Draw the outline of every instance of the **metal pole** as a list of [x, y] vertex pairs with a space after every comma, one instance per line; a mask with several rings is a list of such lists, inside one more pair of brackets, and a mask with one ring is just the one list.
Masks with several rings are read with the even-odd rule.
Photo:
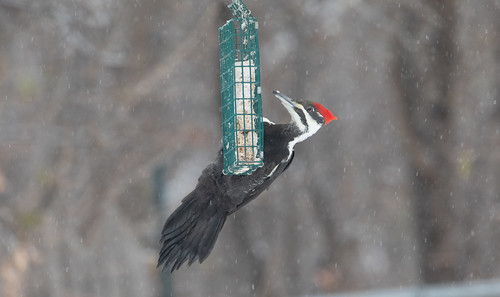
[[[167, 170], [165, 165], [160, 165], [155, 169], [153, 174], [154, 190], [154, 201], [158, 211], [158, 222], [160, 233], [165, 219], [164, 216], [166, 208], [166, 199], [165, 195], [166, 183], [166, 174]], [[173, 291], [172, 287], [171, 274], [168, 272], [160, 272], [161, 290], [159, 296], [164, 297], [173, 297]]]

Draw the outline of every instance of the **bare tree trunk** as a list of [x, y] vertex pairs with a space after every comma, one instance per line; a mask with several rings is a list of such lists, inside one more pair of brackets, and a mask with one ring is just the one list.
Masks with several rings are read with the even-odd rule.
[[454, 146], [452, 126], [453, 122], [453, 67], [457, 60], [457, 52], [454, 44], [455, 30], [454, 18], [455, 10], [453, 1], [445, 1], [437, 2], [429, 1], [429, 5], [438, 24], [426, 24], [425, 20], [420, 19], [416, 11], [409, 8], [404, 13], [405, 22], [402, 30], [410, 33], [409, 41], [398, 39], [395, 44], [396, 59], [394, 71], [395, 79], [401, 98], [402, 129], [405, 144], [409, 154], [414, 200], [414, 211], [420, 251], [420, 273], [424, 282], [433, 283], [456, 280], [463, 278], [457, 269], [460, 259], [461, 242], [456, 240], [454, 232], [461, 227], [455, 223], [453, 188], [454, 168], [451, 160]]

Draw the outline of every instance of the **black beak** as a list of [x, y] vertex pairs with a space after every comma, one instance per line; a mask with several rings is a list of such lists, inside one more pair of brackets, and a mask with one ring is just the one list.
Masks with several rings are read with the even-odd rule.
[[277, 98], [281, 100], [281, 101], [285, 106], [288, 105], [293, 108], [299, 108], [297, 104], [294, 100], [287, 96], [283, 94], [276, 90], [274, 90], [273, 93]]

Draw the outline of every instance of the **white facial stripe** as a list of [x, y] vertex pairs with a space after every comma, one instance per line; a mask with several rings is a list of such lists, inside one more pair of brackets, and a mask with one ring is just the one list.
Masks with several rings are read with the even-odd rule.
[[[318, 123], [309, 113], [304, 110], [305, 118], [306, 116], [306, 121], [308, 125], [308, 130], [306, 134], [309, 135], [306, 137], [309, 137], [315, 134], [322, 126], [322, 124]], [[303, 110], [303, 107], [302, 108]]]
[[302, 105], [298, 104], [298, 105], [304, 113], [308, 127], [304, 126], [301, 121], [299, 116], [295, 113], [291, 113], [293, 119], [301, 131], [305, 132], [294, 139], [289, 143], [288, 147], [289, 151], [289, 155], [287, 161], [291, 157], [295, 144], [296, 144], [305, 140], [316, 133], [322, 126], [322, 125], [312, 118], [309, 113], [307, 113]]
[[[307, 126], [305, 126], [302, 122], [301, 118], [294, 110], [292, 114], [293, 121], [294, 121], [301, 132], [305, 132], [307, 130]], [[302, 106], [301, 109], [303, 110]]]
[[[307, 128], [302, 122], [300, 117], [296, 112], [293, 107], [287, 104], [283, 104], [288, 111], [291, 116], [292, 120], [297, 126], [299, 130], [303, 133]], [[298, 104], [297, 104], [301, 109], [304, 113], [304, 109], [302, 105]]]

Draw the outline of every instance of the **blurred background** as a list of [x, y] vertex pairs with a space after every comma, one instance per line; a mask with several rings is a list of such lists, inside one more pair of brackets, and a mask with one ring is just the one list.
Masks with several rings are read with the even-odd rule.
[[161, 226], [168, 215], [193, 188], [202, 169], [214, 159], [221, 143], [218, 27], [231, 17], [227, 1], [93, 0], [0, 0], [0, 296], [299, 296], [440, 283], [456, 283], [500, 279], [500, 1], [464, 1], [404, 0], [397, 1], [317, 0], [244, 1], [259, 22], [259, 29], [264, 115], [275, 122], [288, 122], [289, 115], [271, 93], [275, 88], [292, 97], [311, 99], [322, 103], [339, 118], [296, 149], [296, 157], [289, 170], [256, 200], [229, 218], [210, 257], [202, 265], [196, 263], [173, 274], [160, 274], [156, 266]]

